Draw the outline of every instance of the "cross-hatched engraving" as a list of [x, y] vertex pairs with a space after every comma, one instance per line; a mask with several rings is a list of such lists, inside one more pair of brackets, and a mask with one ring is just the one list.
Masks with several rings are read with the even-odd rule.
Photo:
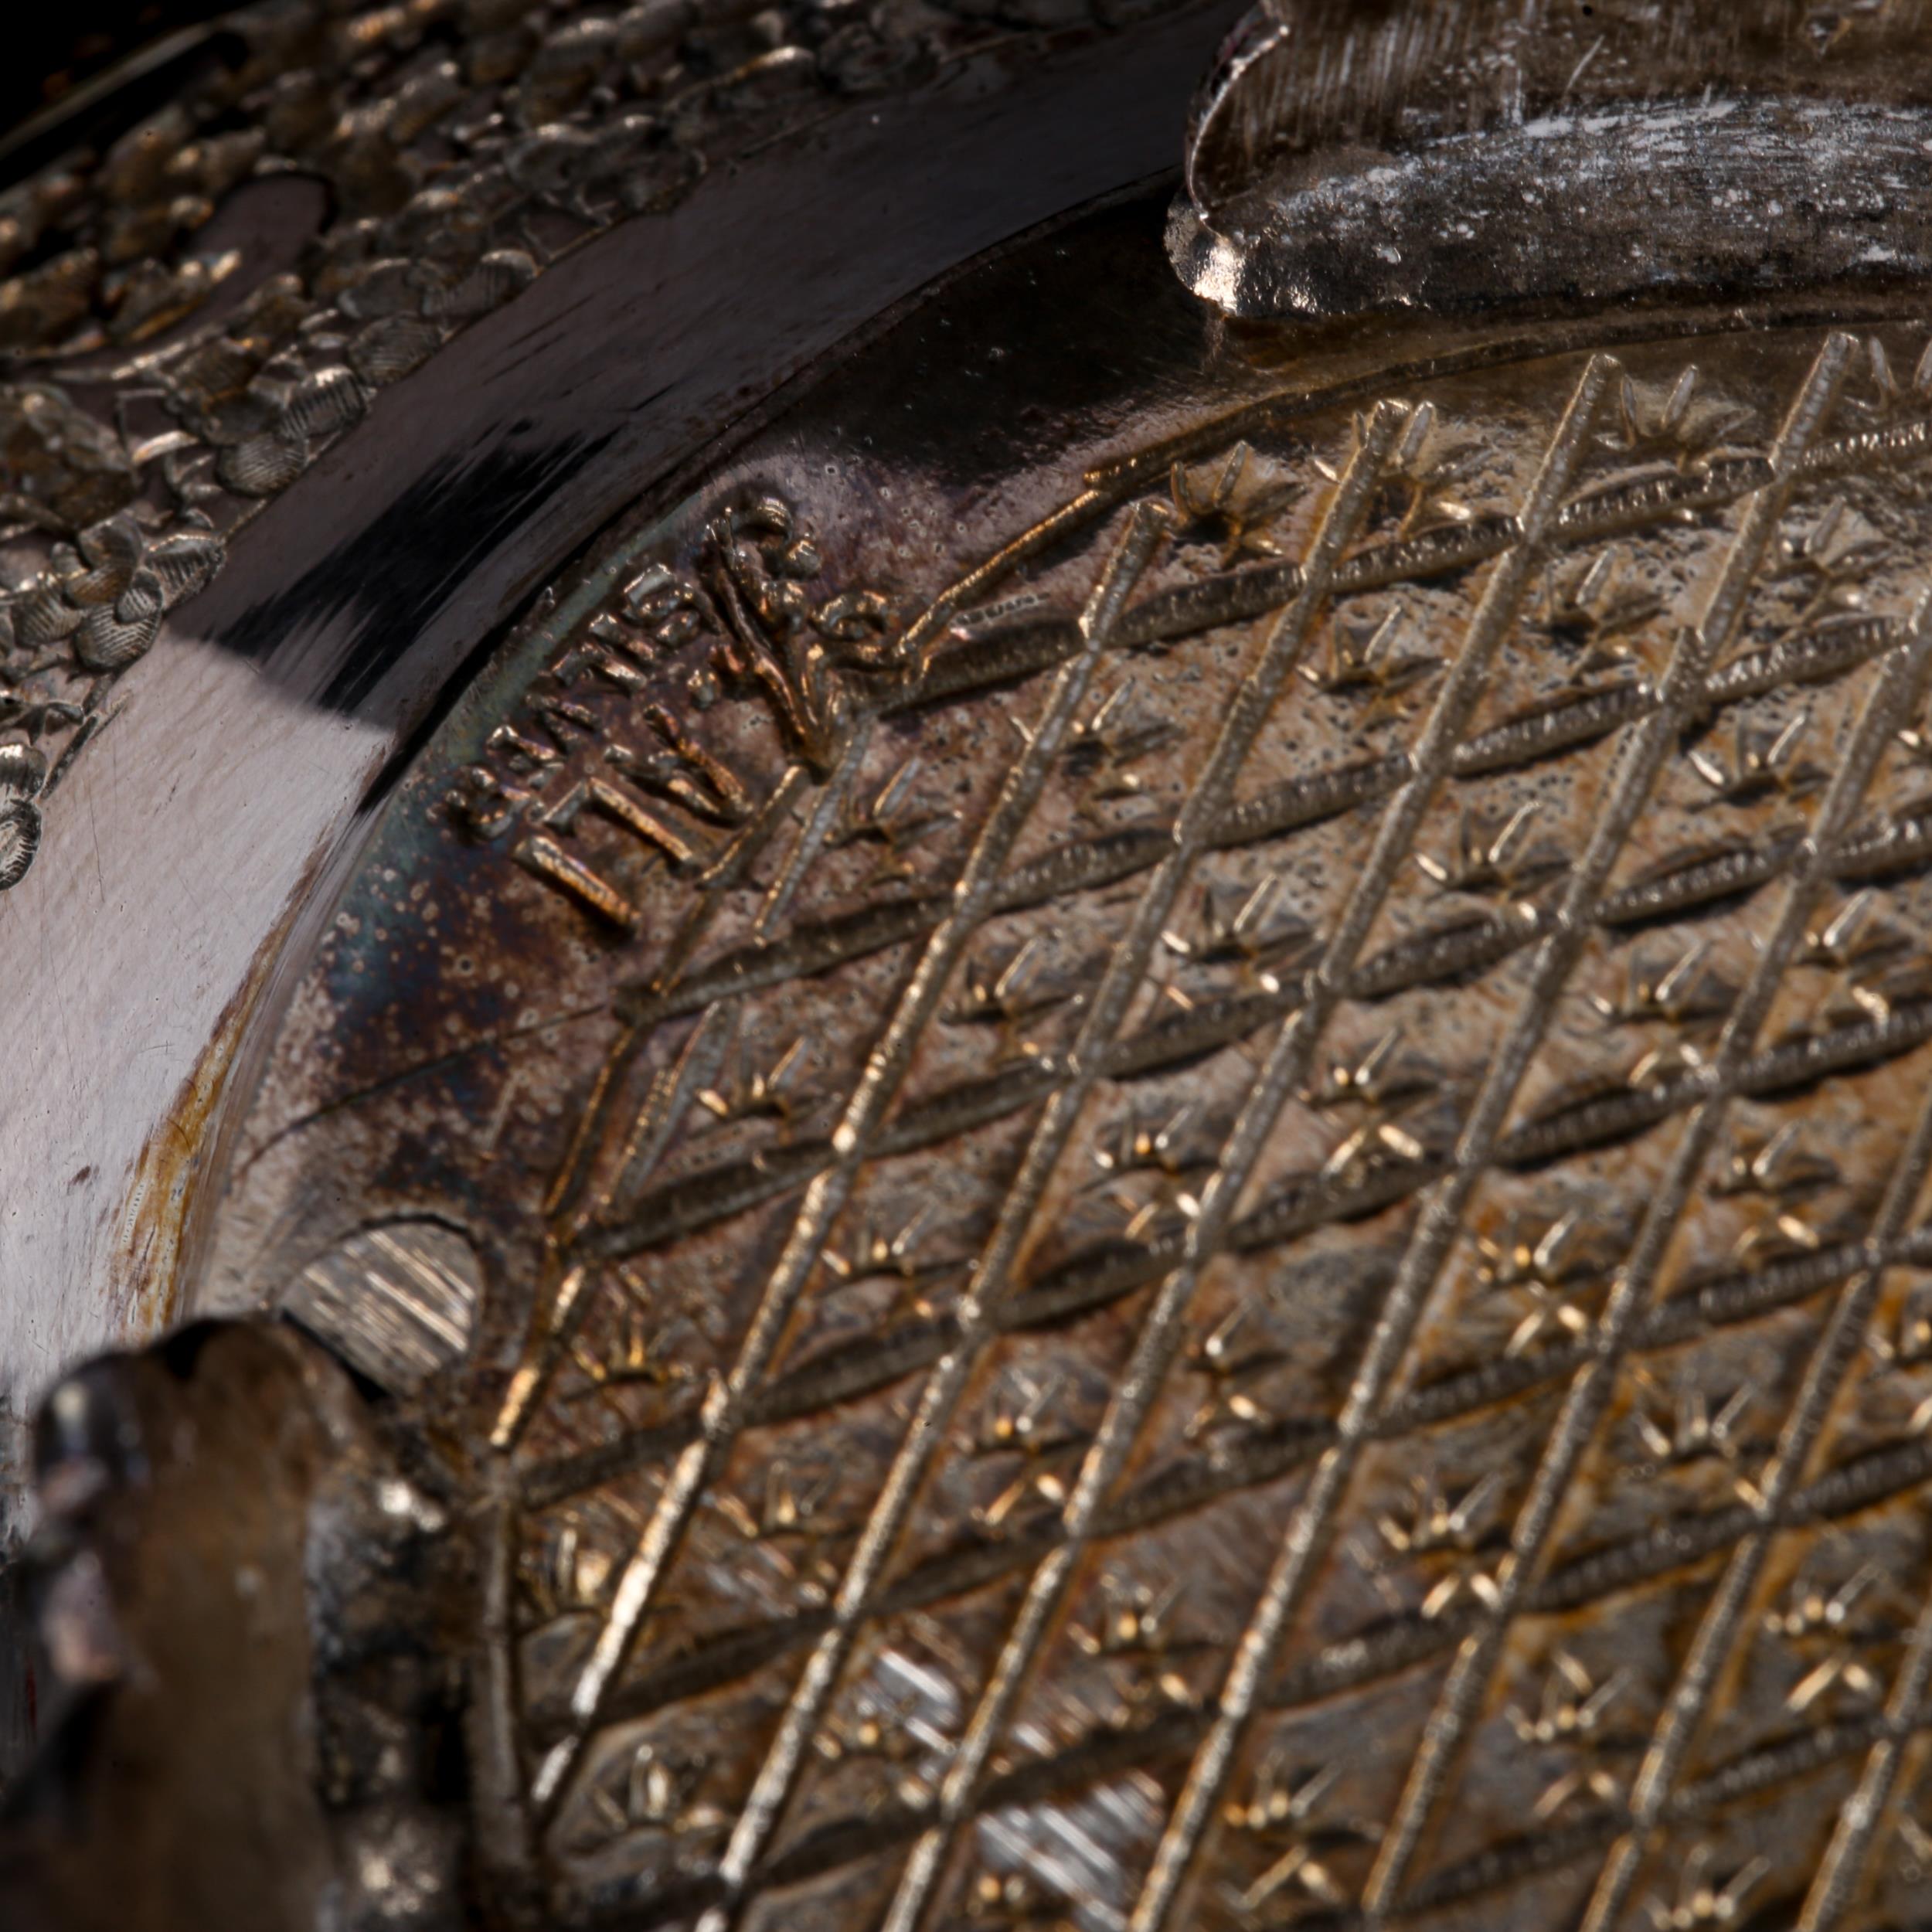
[[441, 788], [434, 835], [542, 929], [604, 952], [614, 1012], [550, 1141], [561, 1151], [488, 1298], [497, 1350], [472, 1396], [495, 1465], [501, 1791], [542, 1849], [563, 1917], [616, 1925], [1164, 1927], [1442, 1923], [1505, 1907], [1529, 1923], [1708, 1923], [1770, 1907], [1822, 1928], [1906, 1896], [1932, 1647], [1920, 1515], [1932, 1477], [1923, 1072], [1932, 1036], [1923, 505], [1932, 424], [1897, 386], [1920, 339], [1760, 330], [1747, 357], [1715, 338], [1401, 370], [1340, 393], [1268, 396], [1090, 470], [1081, 488], [950, 586], [908, 580], [905, 553], [747, 472], [642, 541]]

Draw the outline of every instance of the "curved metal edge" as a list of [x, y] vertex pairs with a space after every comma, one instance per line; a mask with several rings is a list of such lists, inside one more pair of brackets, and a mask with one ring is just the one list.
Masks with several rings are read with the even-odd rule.
[[1564, 0], [1447, 0], [1437, 7], [1266, 0], [1230, 34], [1194, 101], [1185, 161], [1186, 219], [1177, 215], [1170, 252], [1186, 285], [1229, 315], [1267, 320], [1672, 294], [1760, 294], [1830, 281], [1919, 279], [1932, 270], [1932, 19], [1918, 2], [1866, 15], [1777, 4], [1750, 10], [1679, 0], [1660, 9], [1619, 0], [1583, 9]]
[[[863, 100], [798, 142], [752, 157], [672, 213], [628, 223], [587, 244], [376, 402], [366, 419], [248, 526], [216, 584], [168, 616], [160, 645], [129, 674], [95, 759], [77, 766], [49, 837], [69, 862], [39, 866], [0, 902], [0, 996], [15, 1015], [13, 1087], [27, 1102], [0, 1113], [0, 1172], [18, 1179], [0, 1223], [0, 1350], [9, 1412], [0, 1421], [0, 1533], [19, 1520], [25, 1470], [6, 1458], [36, 1396], [73, 1360], [149, 1333], [169, 1318], [168, 1271], [211, 1148], [212, 1121], [304, 904], [368, 825], [369, 804], [452, 682], [557, 565], [648, 488], [886, 306], [1015, 233], [1172, 165], [1189, 77], [1232, 11], [1213, 3], [1039, 55], [1023, 46], [900, 98]], [[753, 264], [764, 299], [740, 299]]]
[[1246, 318], [1324, 318], [1415, 308], [1442, 313], [1519, 303], [1683, 294], [1756, 296], [1808, 287], [1915, 281], [1932, 275], [1932, 112], [1821, 103], [1675, 100], [1612, 114], [1595, 110], [1440, 142], [1415, 155], [1337, 159], [1334, 170], [1298, 191], [1276, 191], [1243, 209], [1243, 226], [1226, 229], [1204, 218], [1191, 201], [1177, 205], [1169, 251], [1185, 284], [1226, 314]]

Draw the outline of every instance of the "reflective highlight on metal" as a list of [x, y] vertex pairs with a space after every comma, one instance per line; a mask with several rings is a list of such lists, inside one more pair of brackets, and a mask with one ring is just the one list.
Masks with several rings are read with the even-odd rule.
[[[561, 559], [409, 757], [257, 1009], [182, 1243], [186, 1311], [224, 1318], [209, 1368], [159, 1356], [66, 1383], [48, 1410], [44, 1626], [68, 1688], [118, 1685], [140, 1632], [192, 1607], [87, 1584], [97, 1505], [171, 1535], [138, 1499], [169, 1480], [166, 1430], [253, 1360], [334, 1444], [233, 1481], [327, 1531], [328, 1585], [309, 1560], [313, 1709], [357, 1738], [453, 1736], [464, 1767], [321, 1775], [296, 1835], [367, 1924], [936, 1929], [1896, 1927], [1930, 1912], [1932, 1056], [1932, 322], [1915, 253], [1922, 157], [1881, 183], [1884, 264], [1854, 257], [1828, 159], [1917, 141], [1916, 10], [1379, 7], [1266, 9], [1236, 31], [1199, 100], [1185, 175], [1093, 202], [978, 257], [850, 339]], [[1696, 95], [1692, 187], [1765, 180], [1773, 134], [1816, 197], [1750, 235], [1713, 200], [1629, 275], [1614, 186]], [[1381, 209], [1432, 235], [1549, 140], [1555, 196], [1457, 249], [1376, 264]]]
[[1196, 100], [1168, 246], [1182, 276], [1203, 298], [1241, 318], [1352, 315], [1393, 308], [1451, 309], [1685, 292], [1703, 297], [1922, 277], [1928, 264], [1923, 172], [1930, 19], [1915, 0], [1838, 7], [1794, 0], [1729, 9], [1696, 1], [1456, 0], [1433, 6], [1331, 0], [1274, 0], [1254, 9], [1227, 43]]

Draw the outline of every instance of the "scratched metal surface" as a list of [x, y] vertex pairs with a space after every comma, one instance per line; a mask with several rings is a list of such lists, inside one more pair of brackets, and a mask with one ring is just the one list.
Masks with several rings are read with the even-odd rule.
[[1128, 1927], [1899, 1925], [1932, 1910], [1932, 1845], [1919, 1791], [1932, 1632], [1925, 1604], [1932, 1380], [1928, 896], [1927, 328], [1908, 296], [1463, 330], [1396, 321], [1277, 344], [1211, 323], [1165, 270], [1160, 196], [1088, 216], [961, 276], [824, 378], [677, 505], [640, 509], [559, 580], [417, 760], [286, 1006], [199, 1254], [202, 1306], [281, 1305], [412, 1406], [475, 1495], [485, 1577], [475, 1768], [484, 1855], [543, 1872], [559, 1923]]
[[1919, 0], [1847, 5], [1777, 0], [1740, 8], [1698, 0], [1260, 0], [1223, 45], [1196, 100], [1170, 243], [1177, 269], [1203, 298], [1244, 318], [1347, 315], [1419, 304], [1437, 312], [1489, 308], [1527, 290], [1597, 302], [1672, 287], [1700, 298], [1770, 291], [1807, 276], [1844, 287], [1924, 274], [1930, 259], [1920, 184], [1932, 18]]

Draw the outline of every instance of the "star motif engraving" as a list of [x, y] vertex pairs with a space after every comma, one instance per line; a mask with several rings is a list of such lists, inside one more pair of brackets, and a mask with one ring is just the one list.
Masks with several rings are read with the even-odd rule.
[[1843, 969], [1879, 955], [1891, 956], [1910, 947], [1911, 940], [1903, 931], [1881, 917], [1879, 909], [1884, 902], [1876, 889], [1867, 887], [1852, 893], [1828, 921], [1807, 930], [1802, 956], [1806, 963]]
[[1666, 608], [1664, 598], [1654, 591], [1629, 587], [1624, 581], [1628, 558], [1620, 546], [1611, 546], [1563, 577], [1553, 570], [1546, 580], [1541, 615], [1553, 639], [1583, 653], [1572, 674], [1577, 680], [1628, 667], [1633, 659], [1630, 639]]
[[1389, 1107], [1376, 1109], [1372, 1116], [1347, 1134], [1328, 1155], [1319, 1172], [1323, 1184], [1351, 1192], [1366, 1185], [1374, 1174], [1392, 1165], [1413, 1165], [1428, 1161], [1430, 1150], [1423, 1140], [1402, 1124], [1402, 1115], [1413, 1109], [1413, 1100]]
[[1257, 1325], [1251, 1304], [1243, 1301], [1188, 1345], [1186, 1359], [1189, 1369], [1208, 1383], [1208, 1396], [1185, 1426], [1184, 1438], [1192, 1441], [1230, 1425], [1247, 1428], [1263, 1426], [1272, 1418], [1253, 1392], [1254, 1386], [1287, 1362], [1287, 1352], [1264, 1337], [1243, 1346], [1243, 1337]]
[[1733, 753], [1727, 760], [1701, 747], [1686, 753], [1691, 768], [1714, 795], [1703, 804], [1744, 805], [1775, 795], [1796, 799], [1821, 788], [1829, 774], [1821, 765], [1797, 757], [1798, 750], [1811, 721], [1807, 711], [1774, 731], [1755, 730], [1741, 720], [1735, 730]]
[[870, 794], [862, 798], [847, 798], [838, 825], [827, 842], [835, 849], [864, 844], [880, 849], [880, 864], [862, 890], [883, 883], [913, 876], [913, 869], [907, 855], [910, 849], [958, 818], [956, 810], [934, 809], [920, 804], [913, 794], [923, 762], [915, 755], [906, 757]]
[[[1628, 1673], [1620, 1669], [1598, 1684], [1577, 1658], [1560, 1648], [1553, 1653], [1537, 1705], [1533, 1709], [1512, 1704], [1504, 1715], [1524, 1746], [1543, 1749], [1563, 1747], [1594, 1750], [1599, 1742], [1602, 1723], [1628, 1682]], [[1577, 1797], [1587, 1795], [1607, 1806], [1618, 1803], [1621, 1790], [1615, 1777], [1600, 1764], [1586, 1760], [1563, 1774], [1542, 1793], [1532, 1815], [1540, 1821], [1553, 1817]]]
[[1900, 1005], [1915, 1005], [1932, 998], [1932, 957], [1920, 940], [1900, 935], [1904, 942], [1896, 952], [1882, 947], [1841, 972], [1822, 1010], [1821, 1031], [1845, 1023], [1886, 1022]]
[[927, 1779], [910, 1767], [927, 1757], [933, 1747], [930, 1735], [920, 1736], [918, 1699], [913, 1694], [895, 1702], [871, 1694], [862, 1694], [852, 1707], [837, 1712], [814, 1736], [811, 1748], [823, 1761], [833, 1765], [870, 1763], [886, 1767], [889, 1778], [870, 1793], [866, 1808], [874, 1811], [892, 1802], [908, 1807], [922, 1803], [930, 1795]]
[[1321, 1111], [1356, 1103], [1383, 1110], [1399, 1108], [1436, 1093], [1443, 1083], [1441, 1070], [1423, 1056], [1404, 1051], [1403, 1029], [1392, 1026], [1355, 1057], [1331, 1060], [1323, 1074], [1305, 1090], [1303, 1097], [1308, 1105]]
[[1792, 631], [1801, 631], [1826, 617], [1861, 611], [1866, 602], [1866, 587], [1872, 573], [1890, 553], [1889, 541], [1840, 498], [1827, 506], [1813, 524], [1801, 533], [1782, 539], [1777, 581], [1791, 585], [1798, 607], [1789, 623]]
[[1185, 1594], [1185, 1580], [1172, 1579], [1158, 1587], [1143, 1580], [1125, 1577], [1110, 1571], [1101, 1579], [1100, 1614], [1090, 1624], [1073, 1626], [1070, 1634], [1077, 1647], [1089, 1657], [1102, 1658], [1131, 1655], [1163, 1655], [1172, 1648], [1175, 1640], [1174, 1616]]
[[1283, 883], [1280, 875], [1270, 872], [1251, 886], [1210, 883], [1202, 888], [1196, 916], [1190, 925], [1176, 924], [1162, 931], [1162, 944], [1168, 951], [1192, 966], [1234, 965], [1259, 976], [1269, 991], [1279, 983], [1270, 971], [1306, 954], [1315, 943], [1312, 929], [1281, 904]]
[[1227, 1886], [1226, 1893], [1243, 1923], [1258, 1929], [1287, 1926], [1310, 1911], [1336, 1909], [1346, 1904], [1348, 1894], [1332, 1862], [1335, 1850], [1372, 1840], [1373, 1834], [1352, 1821], [1323, 1821], [1319, 1812], [1340, 1775], [1339, 1767], [1324, 1764], [1299, 1774], [1288, 1772], [1284, 1758], [1276, 1753], [1262, 1762], [1246, 1793], [1225, 1803], [1222, 1814], [1227, 1827], [1258, 1847], [1270, 1860], [1246, 1886]]
[[1718, 1176], [1711, 1184], [1710, 1192], [1719, 1197], [1753, 1193], [1782, 1200], [1835, 1184], [1841, 1176], [1835, 1162], [1804, 1147], [1801, 1124], [1791, 1121], [1761, 1141], [1734, 1142], [1723, 1157]]
[[1495, 1231], [1474, 1233], [1479, 1283], [1485, 1293], [1507, 1294], [1526, 1289], [1555, 1294], [1600, 1280], [1614, 1266], [1623, 1251], [1624, 1239], [1611, 1219], [1585, 1203], [1565, 1206], [1557, 1213], [1509, 1213]]
[[1103, 1175], [1117, 1176], [1138, 1172], [1155, 1172], [1174, 1178], [1204, 1165], [1206, 1158], [1199, 1148], [1189, 1153], [1189, 1137], [1202, 1118], [1202, 1109], [1197, 1103], [1185, 1103], [1158, 1125], [1149, 1121], [1136, 1110], [1130, 1110], [1114, 1123], [1094, 1151], [1093, 1160]]
[[1218, 549], [1219, 568], [1227, 570], [1247, 556], [1277, 556], [1280, 547], [1267, 529], [1295, 493], [1291, 479], [1260, 484], [1249, 479], [1255, 452], [1245, 440], [1236, 443], [1218, 468], [1190, 470], [1177, 461], [1169, 471], [1169, 490], [1177, 524], [1175, 541], [1180, 546], [1209, 545]]
[[1460, 815], [1455, 848], [1447, 858], [1417, 853], [1414, 862], [1443, 892], [1492, 896], [1509, 902], [1525, 895], [1569, 869], [1569, 859], [1554, 841], [1536, 839], [1533, 829], [1541, 808], [1532, 800], [1499, 818], [1464, 811]]
[[1655, 1932], [1706, 1932], [1737, 1923], [1750, 1893], [1770, 1870], [1768, 1859], [1756, 1856], [1720, 1881], [1710, 1875], [1716, 1853], [1709, 1845], [1700, 1842], [1686, 1856], [1675, 1894], [1669, 1900], [1653, 1894], [1645, 1901], [1645, 1908]]
[[941, 1211], [939, 1202], [928, 1201], [895, 1227], [871, 1217], [862, 1218], [850, 1240], [825, 1251], [823, 1261], [831, 1289], [844, 1289], [883, 1280], [893, 1284], [894, 1309], [903, 1302], [915, 1313], [930, 1318], [935, 1311], [923, 1291], [935, 1279], [955, 1272], [964, 1264], [959, 1258], [936, 1258], [921, 1253], [922, 1246]]
[[692, 1329], [689, 1321], [681, 1317], [668, 1324], [640, 1310], [631, 1309], [611, 1342], [600, 1353], [580, 1338], [572, 1343], [570, 1355], [588, 1385], [565, 1399], [633, 1387], [664, 1389], [686, 1386], [699, 1379], [699, 1370], [671, 1353], [674, 1343]]
[[1115, 1728], [1125, 1728], [1149, 1706], [1190, 1706], [1196, 1701], [1193, 1689], [1178, 1666], [1185, 1656], [1213, 1648], [1202, 1639], [1185, 1637], [1179, 1628], [1179, 1612], [1185, 1595], [1185, 1580], [1170, 1579], [1158, 1584], [1108, 1572], [1100, 1580], [1098, 1604], [1090, 1621], [1072, 1625], [1068, 1634], [1076, 1648], [1089, 1658], [1114, 1668], [1110, 1675], [1121, 1700], [1107, 1719]]
[[[1929, 340], [1909, 374], [1902, 376], [1881, 339], [1875, 335], [1867, 338], [1864, 352], [1866, 383], [1862, 389], [1846, 398], [1849, 408], [1879, 424], [1886, 425], [1927, 414], [1932, 409], [1932, 338]], [[1849, 20], [1849, 9], [1828, 9], [1824, 17]]]
[[1876, 1566], [1868, 1562], [1835, 1590], [1801, 1580], [1789, 1589], [1780, 1607], [1765, 1614], [1763, 1625], [1767, 1634], [1789, 1646], [1812, 1665], [1786, 1695], [1786, 1707], [1795, 1714], [1805, 1712], [1836, 1689], [1867, 1702], [1883, 1694], [1880, 1680], [1858, 1655], [1862, 1645], [1876, 1633], [1859, 1625], [1854, 1617], [1858, 1607], [1881, 1578]]
[[1446, 660], [1437, 652], [1403, 648], [1410, 628], [1406, 612], [1394, 605], [1378, 620], [1364, 624], [1348, 614], [1337, 613], [1330, 620], [1324, 662], [1298, 666], [1299, 674], [1318, 690], [1328, 694], [1369, 693], [1379, 702], [1392, 697], [1444, 668]]
[[989, 1461], [1018, 1458], [1019, 1471], [990, 1503], [974, 1511], [975, 1519], [988, 1529], [999, 1529], [1022, 1504], [1036, 1498], [1056, 1509], [1064, 1505], [1070, 1492], [1066, 1475], [1068, 1464], [1083, 1451], [1090, 1435], [1070, 1427], [1054, 1411], [1064, 1385], [1057, 1376], [1038, 1383], [1016, 1373], [996, 1395], [981, 1421], [970, 1451], [976, 1458]]
[[800, 1085], [808, 1065], [803, 1035], [798, 1036], [768, 1061], [764, 1061], [741, 1034], [734, 1038], [730, 1056], [733, 1069], [728, 1077], [701, 1090], [696, 1097], [698, 1105], [724, 1125], [762, 1117], [787, 1122], [806, 1102]]
[[1074, 1901], [1057, 1889], [1046, 1886], [1024, 1872], [978, 1873], [967, 1893], [965, 1922], [981, 1932], [1073, 1932]]
[[532, 1565], [526, 1563], [519, 1580], [539, 1624], [572, 1614], [600, 1614], [617, 1567], [615, 1558], [590, 1534], [589, 1526], [573, 1512], [559, 1516]]
[[[1413, 411], [1403, 435], [1388, 458], [1379, 479], [1379, 497], [1396, 521], [1396, 539], [1403, 540], [1420, 531], [1471, 522], [1476, 513], [1454, 492], [1476, 465], [1474, 451], [1451, 444], [1434, 403], [1425, 402]], [[1357, 414], [1352, 427], [1352, 445], [1349, 457], [1339, 462], [1314, 458], [1316, 469], [1331, 482], [1338, 482], [1353, 455], [1367, 444], [1367, 419]]]
[[1162, 1175], [1151, 1193], [1143, 1198], [1128, 1187], [1117, 1185], [1107, 1190], [1122, 1218], [1120, 1235], [1126, 1242], [1151, 1246], [1178, 1234], [1199, 1215], [1201, 1202], [1192, 1182], [1180, 1175]]
[[1760, 1268], [1772, 1262], [1815, 1252], [1824, 1245], [1824, 1236], [1806, 1219], [1804, 1208], [1779, 1208], [1764, 1220], [1753, 1224], [1737, 1237], [1731, 1249], [1731, 1263], [1735, 1267], [1747, 1270]]
[[779, 1573], [798, 1584], [801, 1600], [814, 1607], [825, 1603], [837, 1585], [838, 1571], [828, 1553], [831, 1546], [849, 1533], [846, 1526], [833, 1517], [825, 1508], [836, 1488], [839, 1472], [835, 1463], [804, 1464], [781, 1456], [767, 1463], [750, 1502], [732, 1488], [721, 1488], [711, 1499], [714, 1509], [743, 1543], [757, 1546]]
[[729, 1825], [728, 1814], [696, 1794], [711, 1761], [704, 1754], [681, 1754], [646, 1741], [638, 1747], [626, 1770], [620, 1792], [614, 1794], [603, 1781], [591, 1787], [590, 1803], [600, 1819], [614, 1835], [644, 1828], [668, 1834], [675, 1838], [702, 1840], [713, 1838]]
[[1704, 965], [1711, 950], [1710, 940], [1692, 940], [1675, 958], [1659, 964], [1638, 948], [1631, 953], [1621, 994], [1614, 999], [1592, 993], [1584, 996], [1607, 1026], [1624, 1026], [1662, 1022], [1675, 1026], [1699, 1026], [1717, 1021], [1729, 1012], [1736, 995], [1736, 987]]
[[1399, 1508], [1377, 1514], [1374, 1527], [1389, 1550], [1405, 1559], [1418, 1562], [1436, 1578], [1423, 1596], [1419, 1613], [1426, 1621], [1437, 1621], [1468, 1600], [1492, 1610], [1502, 1601], [1496, 1577], [1476, 1558], [1495, 1503], [1501, 1496], [1504, 1478], [1492, 1470], [1453, 1500], [1440, 1488], [1423, 1478], [1411, 1478], [1410, 1497]]
[[1134, 708], [1132, 686], [1124, 682], [1101, 700], [1091, 713], [1074, 723], [1062, 758], [1068, 770], [1085, 788], [1088, 798], [1097, 804], [1144, 797], [1146, 777], [1134, 767], [1179, 741], [1184, 733], [1172, 719], [1143, 716]]
[[[964, 969], [963, 992], [944, 1014], [948, 1025], [993, 1026], [1007, 1039], [1071, 998], [1070, 990], [1055, 983], [1046, 971], [1051, 951], [1046, 934], [1036, 932], [1006, 955], [980, 955], [968, 961]], [[1022, 1051], [1031, 1048], [1032, 1043], [1020, 1041]]]
[[1868, 1337], [1868, 1347], [1877, 1360], [1889, 1368], [1911, 1369], [1932, 1359], [1932, 1284], [1920, 1284], [1909, 1291], [1888, 1330], [1875, 1328]]
[[[1633, 1410], [1631, 1423], [1642, 1446], [1655, 1466], [1680, 1467], [1713, 1458], [1735, 1465], [1740, 1452], [1737, 1427], [1758, 1396], [1755, 1385], [1748, 1379], [1716, 1401], [1703, 1389], [1687, 1386], [1665, 1393], [1665, 1416], [1662, 1420], [1648, 1403]], [[1640, 1373], [1639, 1380], [1655, 1389], [1648, 1377]]]
[[1691, 363], [1670, 383], [1648, 384], [1627, 375], [1619, 387], [1617, 423], [1600, 439], [1604, 447], [1631, 460], [1668, 463], [1685, 474], [1700, 474], [1719, 454], [1735, 446], [1736, 439], [1753, 422], [1753, 412], [1707, 391], [1701, 371]]
[[1596, 1220], [1584, 1207], [1573, 1207], [1549, 1219], [1511, 1215], [1498, 1233], [1475, 1234], [1479, 1279], [1485, 1293], [1514, 1298], [1529, 1304], [1505, 1343], [1505, 1355], [1520, 1356], [1552, 1336], [1580, 1338], [1590, 1332], [1591, 1316], [1570, 1298], [1579, 1291], [1600, 1283], [1621, 1252], [1621, 1243], [1614, 1230]]

